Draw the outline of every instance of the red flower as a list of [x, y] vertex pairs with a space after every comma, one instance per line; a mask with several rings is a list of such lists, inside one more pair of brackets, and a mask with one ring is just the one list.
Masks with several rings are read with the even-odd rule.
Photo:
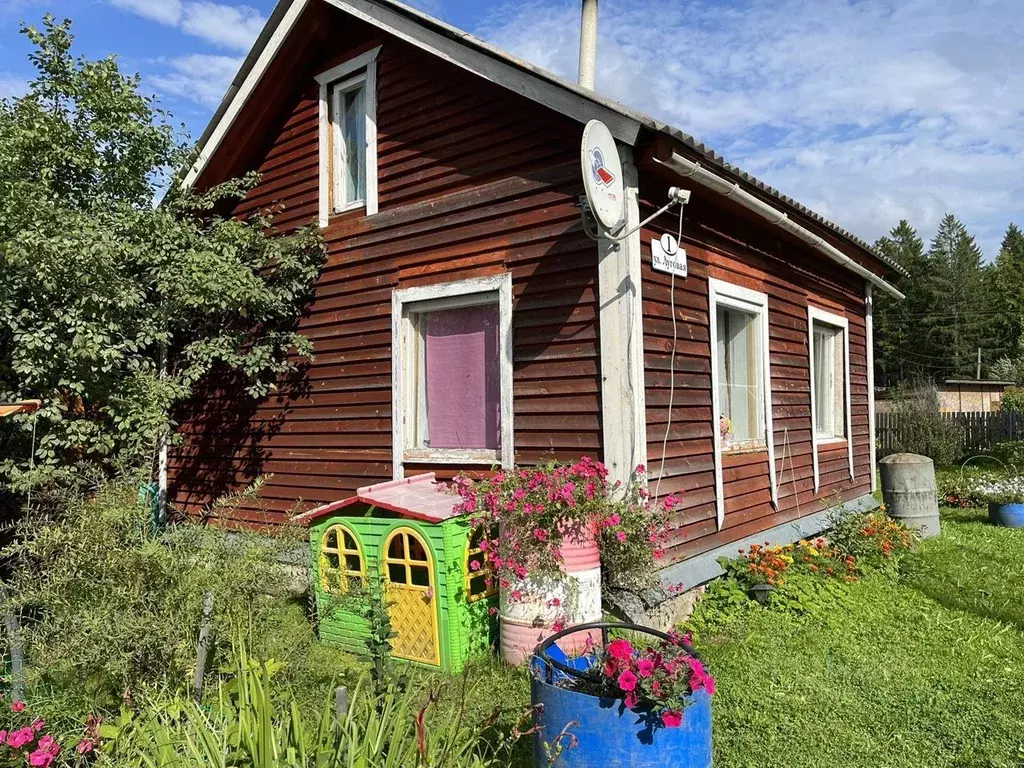
[[607, 650], [610, 656], [617, 659], [627, 659], [631, 657], [634, 651], [632, 646], [629, 641], [621, 638], [617, 638], [609, 643]]
[[25, 708], [25, 703], [21, 701], [14, 701], [10, 706], [11, 711], [17, 713], [22, 712]]
[[634, 673], [627, 669], [620, 674], [617, 681], [620, 689], [626, 692], [631, 692], [635, 690], [637, 683], [637, 678]]
[[638, 671], [641, 677], [649, 677], [653, 674], [655, 667], [654, 663], [651, 659], [645, 658], [639, 660], [637, 667], [638, 667]]
[[682, 712], [664, 711], [661, 716], [662, 724], [668, 728], [673, 728], [680, 727], [682, 722]]

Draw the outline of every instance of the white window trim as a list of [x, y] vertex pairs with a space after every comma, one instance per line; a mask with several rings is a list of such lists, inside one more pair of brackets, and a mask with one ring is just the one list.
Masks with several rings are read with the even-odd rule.
[[404, 478], [405, 463], [495, 464], [494, 454], [485, 456], [480, 451], [444, 449], [417, 450], [411, 458], [405, 448], [407, 405], [405, 401], [411, 392], [405, 360], [407, 345], [406, 338], [412, 327], [405, 306], [423, 302], [442, 302], [441, 306], [464, 306], [481, 303], [473, 298], [482, 294], [496, 294], [499, 311], [500, 389], [501, 440], [497, 458], [502, 467], [511, 468], [514, 462], [512, 331], [512, 287], [511, 274], [506, 272], [500, 275], [463, 280], [434, 285], [393, 290], [392, 297], [392, 454], [394, 480]]
[[[315, 76], [319, 87], [319, 224], [322, 228], [327, 225], [332, 214], [365, 207], [367, 216], [378, 213], [377, 142], [377, 82], [376, 61], [381, 45]], [[366, 201], [357, 201], [338, 209], [332, 210], [334, 180], [332, 175], [331, 138], [333, 127], [330, 120], [331, 86], [365, 69], [366, 153]]]
[[725, 506], [723, 472], [723, 449], [719, 421], [720, 408], [718, 370], [719, 366], [717, 336], [717, 307], [722, 306], [754, 313], [759, 316], [761, 330], [763, 391], [764, 397], [765, 444], [768, 462], [772, 505], [777, 509], [779, 505], [776, 476], [772, 403], [772, 386], [770, 362], [768, 301], [766, 294], [731, 284], [716, 278], [709, 278], [709, 307], [712, 399], [712, 430], [718, 531], [723, 528], [725, 516]]
[[[809, 369], [808, 380], [810, 387], [810, 419], [814, 492], [818, 492], [820, 487], [819, 472], [819, 446], [838, 442], [843, 439], [847, 442], [850, 479], [854, 478], [854, 460], [852, 426], [849, 324], [846, 318], [812, 306], [808, 306], [808, 341]], [[813, 326], [816, 322], [840, 328], [843, 332], [844, 397], [846, 421], [846, 437], [825, 439], [819, 437], [815, 425], [815, 406]]]

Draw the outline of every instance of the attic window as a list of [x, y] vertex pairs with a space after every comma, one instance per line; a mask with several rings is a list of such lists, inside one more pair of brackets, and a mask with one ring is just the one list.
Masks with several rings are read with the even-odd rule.
[[367, 216], [377, 212], [377, 176], [376, 85], [376, 58], [380, 46], [330, 69], [318, 76], [320, 108], [319, 142], [320, 168], [320, 226], [327, 226], [331, 215], [365, 207]]

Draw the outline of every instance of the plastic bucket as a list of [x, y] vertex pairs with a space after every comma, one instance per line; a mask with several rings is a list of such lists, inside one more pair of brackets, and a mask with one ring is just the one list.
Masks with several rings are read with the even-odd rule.
[[1010, 528], [1024, 528], [1024, 503], [990, 503], [988, 509], [990, 522], [997, 525]]
[[[601, 579], [600, 556], [595, 534], [591, 533], [579, 542], [566, 538], [560, 551], [563, 559], [563, 573], [555, 577], [530, 577], [512, 582], [507, 588], [502, 587], [500, 597], [500, 646], [502, 658], [509, 663], [519, 665], [526, 661], [540, 642], [554, 633], [556, 624], [561, 621], [567, 626], [599, 621], [601, 617]], [[589, 636], [591, 642], [598, 642], [600, 633], [575, 633], [566, 644], [566, 650], [572, 652], [584, 650]], [[517, 592], [522, 596], [513, 600], [513, 592]]]

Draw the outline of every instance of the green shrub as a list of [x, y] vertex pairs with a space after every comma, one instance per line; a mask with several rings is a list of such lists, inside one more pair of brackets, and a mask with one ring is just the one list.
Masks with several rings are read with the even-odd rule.
[[1007, 388], [1003, 393], [1000, 402], [1000, 410], [1004, 412], [1024, 413], [1024, 387], [1015, 386]]
[[149, 505], [139, 499], [136, 483], [126, 479], [103, 484], [89, 499], [71, 496], [56, 519], [27, 519], [20, 529], [19, 541], [8, 551], [13, 557], [13, 596], [23, 615], [23, 630], [31, 683], [43, 691], [78, 697], [80, 708], [110, 707], [127, 691], [158, 687], [180, 691], [192, 675], [204, 593], [214, 594], [214, 638], [230, 638], [237, 627], [253, 639], [254, 647], [276, 635], [274, 629], [291, 597], [282, 590], [290, 577], [283, 559], [300, 543], [295, 537], [232, 533], [190, 524], [154, 530]]
[[1019, 471], [1024, 471], [1024, 441], [1005, 441], [994, 446], [990, 452], [993, 457], [1009, 467]]
[[963, 451], [963, 437], [962, 428], [943, 417], [939, 410], [938, 396], [935, 387], [929, 384], [920, 384], [912, 386], [895, 388], [891, 400], [894, 420], [897, 425], [896, 436], [891, 453], [912, 453], [926, 456], [932, 459], [937, 467], [950, 465], [960, 457]]

